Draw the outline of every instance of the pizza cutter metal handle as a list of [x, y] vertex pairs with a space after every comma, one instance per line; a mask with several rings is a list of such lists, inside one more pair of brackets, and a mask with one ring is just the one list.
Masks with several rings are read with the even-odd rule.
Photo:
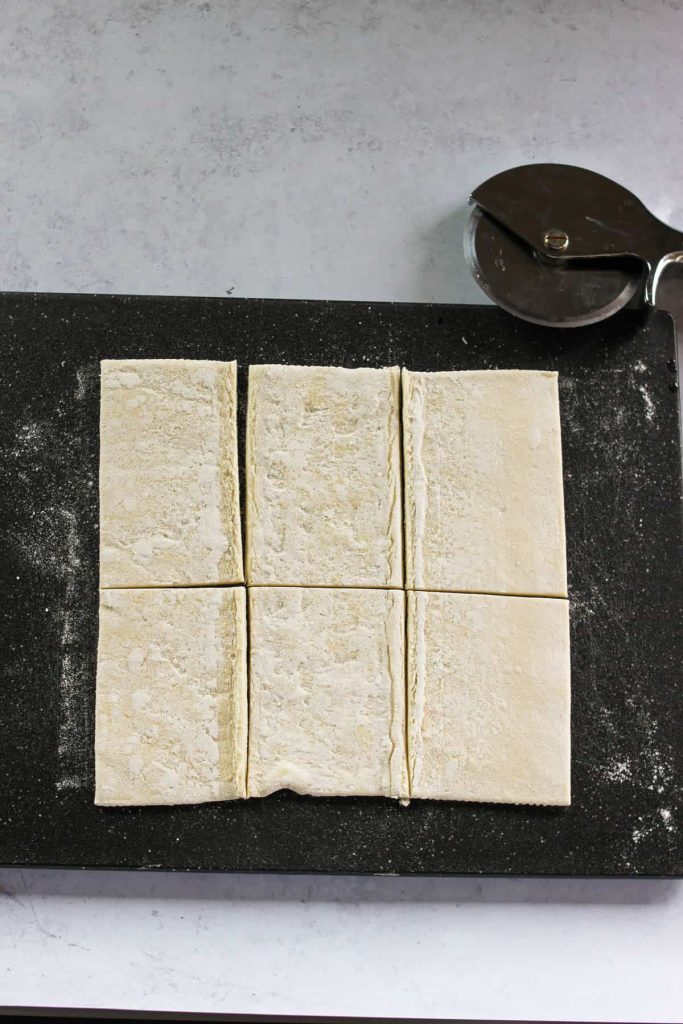
[[[609, 178], [586, 169], [564, 164], [533, 164], [513, 168], [493, 176], [473, 191], [471, 199], [488, 217], [528, 247], [545, 263], [562, 265], [583, 260], [639, 260], [648, 270], [643, 296], [647, 302], [654, 304], [658, 282], [665, 267], [671, 263], [683, 261], [683, 233], [665, 224], [648, 211], [635, 195]], [[585, 273], [575, 277], [583, 282], [590, 278], [587, 265]], [[486, 276], [486, 266], [480, 262], [476, 270]], [[605, 305], [605, 311], [615, 311], [611, 306]]]
[[[675, 264], [683, 264], [683, 251], [671, 252], [661, 258], [658, 263], [650, 273], [648, 277], [646, 297], [647, 301], [653, 305], [657, 304], [656, 299], [658, 286], [662, 275], [668, 266]], [[683, 235], [679, 239], [679, 244], [683, 246]]]

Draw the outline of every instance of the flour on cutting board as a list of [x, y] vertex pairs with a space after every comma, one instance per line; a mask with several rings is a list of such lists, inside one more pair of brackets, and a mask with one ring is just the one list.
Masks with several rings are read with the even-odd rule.
[[603, 777], [609, 782], [626, 782], [632, 778], [632, 768], [630, 759], [628, 757], [621, 760], [616, 759], [610, 762], [603, 767]]
[[[7, 534], [7, 543], [14, 549], [16, 564], [25, 566], [26, 572], [43, 581], [46, 595], [54, 595], [35, 613], [45, 619], [45, 633], [58, 650], [58, 675], [45, 681], [47, 686], [57, 687], [59, 706], [58, 774], [56, 785], [58, 790], [84, 788], [88, 781], [88, 765], [91, 758], [93, 665], [83, 642], [91, 617], [88, 601], [92, 571], [87, 564], [83, 531], [84, 513], [96, 500], [96, 481], [91, 475], [83, 479], [83, 465], [87, 463], [87, 448], [98, 441], [82, 429], [73, 429], [73, 423], [56, 432], [54, 423], [28, 418], [17, 426], [11, 455], [18, 471], [29, 479], [38, 467], [47, 468], [51, 478], [48, 491], [54, 501], [41, 508], [26, 504]], [[73, 392], [77, 411], [97, 382], [97, 367], [83, 367], [76, 372]], [[60, 406], [57, 419], [66, 418], [67, 411]]]
[[[615, 524], [627, 522], [642, 557], [650, 547], [644, 523], [641, 494], [643, 481], [633, 456], [634, 435], [644, 437], [658, 429], [658, 396], [648, 364], [637, 358], [630, 366], [591, 373], [590, 386], [579, 378], [559, 377], [565, 445], [578, 444], [587, 455], [582, 475], [565, 472], [565, 488], [575, 510], [568, 545], [578, 553], [573, 563], [592, 566], [591, 578], [571, 581], [570, 604], [573, 629], [581, 638], [584, 667], [582, 682], [590, 696], [592, 750], [599, 752], [585, 767], [595, 780], [596, 794], [606, 787], [647, 793], [652, 809], [622, 829], [615, 823], [625, 868], [637, 868], [636, 858], [645, 856], [648, 845], [672, 840], [678, 827], [670, 803], [675, 784], [674, 752], [664, 740], [646, 687], [640, 685], [648, 674], [648, 652], [633, 642], [632, 625], [628, 618], [627, 590], [622, 607], [604, 596], [625, 584], [612, 578], [616, 568], [609, 558], [603, 558], [594, 536], [592, 510], [597, 484], [596, 473], [603, 473], [608, 465], [613, 483], [611, 515]], [[598, 660], [606, 625], [617, 639], [628, 683], [620, 696], [604, 688]], [[626, 750], [625, 721], [630, 721], [629, 731], [641, 737], [638, 750]], [[574, 412], [586, 404], [592, 408], [591, 433], [587, 434], [587, 418]], [[629, 393], [638, 395], [638, 402], [624, 400]]]
[[641, 384], [638, 389], [643, 398], [645, 409], [645, 415], [648, 422], [652, 422], [654, 420], [656, 413], [656, 408], [647, 385]]
[[82, 561], [77, 523], [74, 513], [67, 509], [61, 509], [61, 515], [65, 523], [66, 543], [64, 573], [64, 605], [62, 610], [60, 687], [61, 709], [58, 751], [62, 775], [57, 782], [57, 788], [79, 788], [84, 782], [83, 772], [79, 770], [86, 754], [84, 747], [88, 735], [87, 720], [88, 702], [86, 698], [89, 678], [77, 655], [72, 652], [72, 644], [76, 638], [79, 624], [76, 597], [80, 569]]
[[648, 424], [652, 424], [655, 419], [657, 411], [655, 401], [650, 388], [646, 382], [640, 380], [644, 375], [648, 373], [648, 366], [642, 359], [638, 359], [634, 364], [632, 378], [633, 386], [637, 388], [643, 400], [645, 417]]
[[58, 751], [60, 768], [57, 789], [80, 788], [86, 784], [85, 770], [88, 753], [89, 731], [88, 717], [90, 704], [88, 690], [91, 685], [90, 666], [85, 663], [77, 638], [84, 625], [84, 611], [77, 598], [83, 583], [81, 577], [82, 555], [76, 513], [68, 507], [50, 506], [31, 515], [26, 531], [10, 534], [9, 540], [22, 555], [24, 563], [42, 575], [57, 578], [63, 596], [59, 607], [44, 609], [56, 623], [59, 648], [59, 694], [60, 706]]

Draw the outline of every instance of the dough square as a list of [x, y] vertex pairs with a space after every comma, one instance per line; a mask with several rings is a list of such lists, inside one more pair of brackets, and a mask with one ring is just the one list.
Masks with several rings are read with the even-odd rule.
[[96, 702], [96, 805], [184, 804], [246, 797], [247, 703], [247, 645], [245, 588], [116, 589], [101, 591]]
[[568, 601], [560, 599], [530, 598], [444, 593], [410, 592], [407, 596], [408, 623], [407, 646], [408, 756], [412, 798], [552, 805], [570, 804], [570, 674]]
[[407, 770], [405, 752], [404, 592], [396, 590], [265, 588], [249, 589], [250, 637], [250, 706], [248, 796], [261, 797], [283, 788], [318, 796], [407, 796]]
[[156, 360], [104, 360], [101, 364], [100, 475], [100, 587], [127, 587], [223, 584], [243, 583], [236, 425], [236, 362]]
[[249, 584], [339, 587], [403, 587], [400, 426], [400, 372], [398, 367], [381, 369], [316, 366], [255, 365], [250, 367], [246, 457], [247, 499], [247, 580]]
[[413, 589], [567, 597], [561, 441], [557, 373], [541, 371], [478, 371], [419, 373], [403, 370], [403, 426], [405, 499], [406, 588]]

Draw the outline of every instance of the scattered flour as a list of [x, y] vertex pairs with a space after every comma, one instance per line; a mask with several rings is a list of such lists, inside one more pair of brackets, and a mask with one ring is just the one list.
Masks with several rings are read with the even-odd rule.
[[613, 782], [624, 782], [632, 778], [632, 769], [630, 760], [627, 758], [622, 761], [616, 761], [606, 766], [603, 773], [606, 780]]
[[656, 408], [649, 391], [646, 385], [642, 384], [639, 386], [639, 390], [643, 398], [645, 409], [645, 415], [648, 422], [653, 422], [656, 414]]
[[672, 812], [667, 808], [660, 808], [657, 816], [648, 821], [643, 816], [639, 817], [637, 826], [633, 831], [631, 836], [635, 845], [654, 834], [659, 830], [663, 828], [667, 833], [672, 834], [676, 832], [676, 827], [673, 818]]
[[[16, 426], [10, 458], [15, 459], [17, 478], [26, 485], [18, 495], [17, 515], [4, 540], [12, 552], [13, 561], [32, 577], [36, 594], [44, 592], [46, 599], [45, 637], [58, 653], [55, 679], [45, 679], [45, 687], [57, 687], [59, 707], [59, 724], [57, 790], [82, 788], [87, 785], [92, 741], [93, 654], [88, 639], [93, 627], [90, 595], [93, 583], [93, 568], [85, 547], [95, 510], [96, 490], [94, 475], [84, 473], [84, 465], [94, 465], [92, 432], [80, 429], [78, 422], [66, 426], [67, 411], [58, 408], [50, 421], [27, 419]], [[81, 406], [96, 377], [96, 367], [77, 370], [73, 394]], [[26, 495], [35, 493], [32, 482], [36, 472], [42, 475], [41, 493], [47, 497], [46, 503], [38, 507]]]
[[675, 832], [675, 827], [674, 823], [672, 819], [672, 813], [669, 809], [663, 808], [660, 811], [660, 815], [668, 832]]
[[61, 636], [62, 659], [60, 677], [61, 715], [58, 750], [61, 764], [67, 769], [58, 783], [58, 788], [75, 788], [79, 783], [79, 776], [71, 773], [72, 762], [81, 759], [83, 736], [87, 729], [87, 722], [84, 718], [86, 704], [84, 690], [84, 670], [80, 660], [72, 648], [78, 634], [77, 589], [79, 585], [79, 571], [82, 565], [80, 542], [75, 514], [68, 509], [60, 509], [61, 515], [65, 523], [65, 556], [64, 579], [65, 584]]

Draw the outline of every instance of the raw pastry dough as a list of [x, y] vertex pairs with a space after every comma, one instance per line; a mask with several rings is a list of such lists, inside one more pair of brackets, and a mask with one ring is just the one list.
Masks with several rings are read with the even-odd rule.
[[408, 594], [408, 754], [412, 797], [454, 800], [561, 805], [570, 804], [570, 683], [568, 601], [553, 599], [414, 592]]
[[403, 587], [400, 459], [399, 369], [349, 369], [336, 367], [250, 366], [247, 438], [247, 579], [250, 584], [320, 586]]
[[557, 373], [540, 371], [483, 371], [416, 373], [403, 369], [403, 408], [405, 493], [406, 587], [415, 589], [553, 596], [567, 595], [561, 445]]
[[245, 797], [247, 725], [246, 606], [244, 587], [171, 589], [111, 590], [101, 591], [96, 710], [96, 803], [102, 805], [179, 804]]
[[404, 703], [404, 594], [400, 591], [343, 589], [257, 588], [250, 590], [250, 709], [248, 795], [261, 797], [284, 787], [306, 795], [407, 797]]
[[178, 360], [102, 360], [100, 459], [100, 586], [125, 587], [234, 583], [243, 581], [237, 462], [236, 417], [236, 363]]

